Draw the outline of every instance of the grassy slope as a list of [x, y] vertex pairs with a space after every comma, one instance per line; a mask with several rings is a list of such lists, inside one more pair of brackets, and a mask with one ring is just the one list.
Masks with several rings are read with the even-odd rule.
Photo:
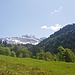
[[0, 75], [3, 73], [3, 75], [75, 75], [75, 63], [71, 63], [61, 62], [53, 62], [53, 61], [51, 62], [40, 60], [33, 59], [29, 58], [16, 58], [5, 56], [0, 55]]

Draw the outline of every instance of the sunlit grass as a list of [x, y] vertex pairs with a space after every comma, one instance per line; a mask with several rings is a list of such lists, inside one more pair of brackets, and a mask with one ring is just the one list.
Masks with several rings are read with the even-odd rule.
[[71, 63], [63, 62], [55, 61], [47, 62], [49, 61], [40, 60], [29, 58], [17, 58], [6, 56], [4, 56], [0, 55], [0, 73], [4, 75], [75, 75], [75, 63]]

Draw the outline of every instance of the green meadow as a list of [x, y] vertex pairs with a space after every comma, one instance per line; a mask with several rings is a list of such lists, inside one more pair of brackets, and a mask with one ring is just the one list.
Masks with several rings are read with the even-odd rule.
[[67, 63], [67, 62], [53, 61], [49, 62], [49, 61], [40, 60], [29, 58], [19, 58], [7, 56], [0, 55], [0, 75], [75, 75], [75, 63], [69, 63], [71, 62]]

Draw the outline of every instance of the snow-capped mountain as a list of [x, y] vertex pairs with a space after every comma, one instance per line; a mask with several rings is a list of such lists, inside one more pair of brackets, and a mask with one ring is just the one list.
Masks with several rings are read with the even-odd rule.
[[1, 38], [0, 40], [3, 41], [5, 41], [9, 44], [31, 44], [35, 45], [39, 43], [43, 40], [45, 40], [43, 38], [41, 39], [36, 38], [34, 35], [29, 35], [25, 34], [27, 35], [23, 35], [20, 37], [14, 37], [8, 38], [10, 37], [5, 38]]

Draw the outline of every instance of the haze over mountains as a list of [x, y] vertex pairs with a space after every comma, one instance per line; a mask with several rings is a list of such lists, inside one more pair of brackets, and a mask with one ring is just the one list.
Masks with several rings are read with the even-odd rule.
[[31, 44], [35, 45], [44, 40], [45, 38], [46, 37], [39, 38], [41, 39], [38, 38], [33, 35], [29, 35], [25, 34], [27, 35], [23, 35], [20, 37], [10, 37], [2, 38], [0, 39], [1, 41], [5, 41], [9, 44]]

